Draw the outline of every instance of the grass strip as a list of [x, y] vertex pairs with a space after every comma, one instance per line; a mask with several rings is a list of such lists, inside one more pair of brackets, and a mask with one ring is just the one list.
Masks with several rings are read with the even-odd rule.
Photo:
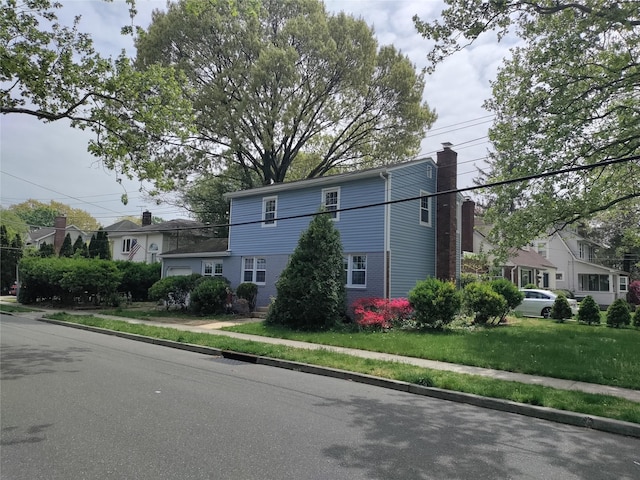
[[548, 387], [499, 380], [478, 376], [422, 368], [401, 363], [367, 359], [323, 350], [309, 350], [242, 340], [223, 336], [185, 331], [176, 329], [129, 323], [125, 321], [103, 319], [90, 316], [83, 316], [58, 313], [47, 317], [53, 319], [173, 341], [192, 344], [339, 369], [422, 385], [522, 403], [631, 422], [640, 424], [640, 403], [630, 401], [612, 396], [591, 394], [573, 391], [559, 390]]
[[242, 333], [387, 353], [520, 373], [640, 390], [640, 330], [632, 328], [618, 329], [531, 319], [510, 319], [510, 325], [495, 327], [478, 327], [449, 329], [442, 331], [393, 330], [388, 332], [335, 330], [323, 332], [301, 332], [262, 323], [248, 323], [224, 328], [224, 330]]
[[24, 313], [29, 312], [40, 311], [39, 310], [21, 306], [19, 305], [14, 305], [0, 304], [0, 312], [13, 313], [13, 312], [18, 313]]

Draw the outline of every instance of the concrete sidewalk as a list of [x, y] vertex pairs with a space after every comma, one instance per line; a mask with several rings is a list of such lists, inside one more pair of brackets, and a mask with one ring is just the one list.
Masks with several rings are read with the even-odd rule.
[[[370, 359], [410, 364], [420, 367], [488, 377], [501, 380], [546, 386], [558, 389], [579, 391], [587, 393], [609, 395], [640, 403], [640, 390], [635, 390], [603, 385], [540, 376], [523, 374], [477, 367], [383, 353], [283, 339], [245, 334], [221, 330], [225, 327], [250, 322], [261, 321], [261, 319], [249, 318], [240, 318], [235, 321], [227, 321], [215, 322], [195, 326], [176, 323], [158, 322], [97, 314], [92, 312], [82, 312], [65, 311], [69, 314], [90, 315], [102, 318], [119, 320], [134, 323], [231, 337], [243, 340], [282, 345], [297, 348], [313, 350], [325, 350]], [[22, 315], [37, 319], [41, 318], [44, 314], [55, 313], [55, 310], [43, 310], [39, 312], [30, 312]]]

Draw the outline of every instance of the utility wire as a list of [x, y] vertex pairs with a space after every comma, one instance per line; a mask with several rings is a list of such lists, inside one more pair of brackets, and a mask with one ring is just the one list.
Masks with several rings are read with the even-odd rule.
[[[394, 200], [332, 210], [331, 213], [336, 212], [341, 212], [352, 211], [406, 202], [413, 201], [445, 195], [461, 193], [484, 188], [491, 188], [558, 175], [604, 167], [611, 165], [633, 161], [640, 160], [640, 155], [635, 156], [608, 160], [588, 165], [577, 166], [505, 180], [474, 186], [443, 191], [429, 194]], [[213, 225], [209, 224], [204, 227], [185, 227], [180, 230], [194, 230], [206, 228], [227, 227], [231, 227], [265, 223], [265, 219], [241, 222]], [[268, 221], [278, 221], [317, 216], [328, 212], [316, 212], [303, 214], [287, 216], [271, 219]], [[169, 229], [161, 231], [174, 231], [177, 229]]]

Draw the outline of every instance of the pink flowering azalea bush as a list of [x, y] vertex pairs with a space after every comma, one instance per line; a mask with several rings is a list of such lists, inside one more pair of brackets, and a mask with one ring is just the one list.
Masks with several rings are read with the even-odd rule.
[[356, 324], [363, 328], [372, 329], [390, 329], [395, 324], [401, 323], [409, 319], [413, 312], [412, 308], [406, 298], [387, 299], [377, 298], [361, 298], [353, 302], [352, 307], [354, 314]]

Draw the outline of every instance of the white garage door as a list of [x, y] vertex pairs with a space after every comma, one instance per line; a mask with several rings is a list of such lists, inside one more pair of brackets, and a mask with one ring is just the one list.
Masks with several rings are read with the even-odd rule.
[[189, 275], [193, 274], [191, 268], [187, 267], [169, 267], [167, 270], [166, 275], [167, 277], [174, 276], [183, 276]]

